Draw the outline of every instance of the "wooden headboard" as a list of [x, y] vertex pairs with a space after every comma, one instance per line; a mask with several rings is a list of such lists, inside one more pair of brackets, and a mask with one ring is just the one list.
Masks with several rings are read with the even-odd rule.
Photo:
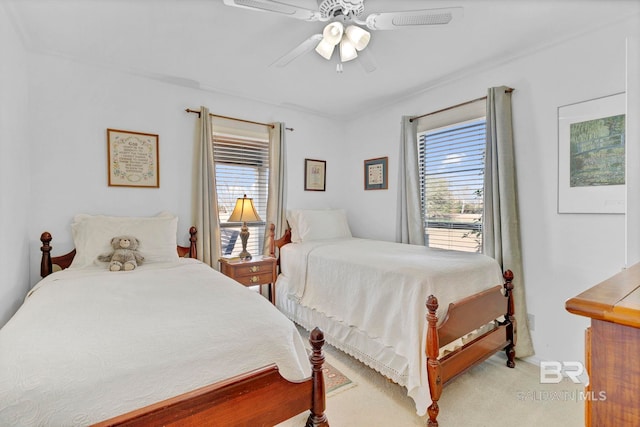
[[[41, 264], [41, 277], [45, 277], [54, 272], [54, 266], [58, 267], [55, 271], [68, 268], [71, 264], [76, 253], [75, 249], [63, 255], [52, 257], [51, 254], [52, 247], [50, 244], [52, 237], [50, 233], [45, 231], [41, 235], [40, 239], [42, 243], [41, 249], [42, 253]], [[190, 243], [189, 246], [177, 246], [177, 250], [179, 257], [197, 258], [196, 240], [197, 228], [193, 225], [189, 230], [190, 237], [189, 239]]]

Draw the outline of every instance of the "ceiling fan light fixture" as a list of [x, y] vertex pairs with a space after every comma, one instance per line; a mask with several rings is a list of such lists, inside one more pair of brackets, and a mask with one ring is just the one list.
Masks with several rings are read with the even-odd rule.
[[316, 52], [323, 57], [328, 60], [330, 60], [332, 56], [335, 47], [336, 46], [328, 42], [323, 38], [318, 44], [315, 49]]
[[335, 46], [340, 42], [343, 36], [344, 31], [344, 27], [342, 23], [335, 21], [337, 22], [332, 22], [325, 26], [323, 33], [323, 40]]
[[317, 3], [317, 7], [293, 4], [298, 2], [278, 0], [223, 0], [224, 5], [234, 7], [278, 14], [301, 20], [312, 22], [317, 21], [325, 23], [322, 33], [315, 33], [273, 64], [282, 67], [297, 57], [315, 48], [316, 52], [327, 60], [331, 60], [335, 48], [340, 42], [340, 63], [353, 60], [361, 53], [360, 62], [368, 73], [376, 69], [368, 48], [371, 37], [369, 30], [392, 30], [409, 27], [419, 27], [445, 25], [459, 21], [463, 15], [464, 7], [446, 7], [415, 10], [377, 12], [365, 11], [364, 0], [305, 0], [306, 2]]
[[358, 55], [355, 47], [351, 41], [347, 37], [343, 37], [342, 41], [340, 43], [340, 57], [342, 62], [346, 62], [355, 59]]
[[371, 36], [370, 33], [362, 28], [355, 25], [349, 25], [345, 31], [345, 35], [350, 41], [358, 52], [362, 50], [368, 45]]

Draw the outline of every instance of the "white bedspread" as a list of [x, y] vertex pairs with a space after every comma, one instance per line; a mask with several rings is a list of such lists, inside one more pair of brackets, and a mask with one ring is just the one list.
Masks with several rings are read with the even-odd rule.
[[[450, 302], [502, 283], [502, 273], [496, 261], [484, 255], [432, 249], [420, 246], [354, 238], [313, 241], [286, 245], [280, 251], [282, 278], [276, 284], [290, 301], [312, 310], [311, 317], [319, 313], [331, 321], [351, 329], [356, 329], [358, 333], [343, 333], [347, 340], [353, 335], [354, 340], [343, 344], [348, 348], [355, 348], [364, 362], [377, 367], [387, 364], [389, 348], [397, 356], [406, 360], [406, 372], [393, 378], [405, 386], [416, 403], [417, 412], [422, 415], [430, 403], [426, 366], [425, 346], [426, 342], [426, 299], [432, 293], [439, 301], [438, 315], [441, 320]], [[362, 345], [363, 337], [377, 344], [372, 346]], [[283, 301], [284, 312], [296, 311]], [[372, 355], [370, 349], [376, 349]]]
[[279, 312], [263, 297], [195, 260], [184, 259], [175, 264], [144, 265], [131, 272], [111, 272], [99, 267], [79, 270], [70, 269], [50, 275], [37, 285], [14, 316], [0, 331], [0, 426], [52, 426], [87, 425], [235, 375], [276, 362], [283, 376], [290, 380], [300, 380], [310, 375], [310, 368], [303, 341], [292, 322]]

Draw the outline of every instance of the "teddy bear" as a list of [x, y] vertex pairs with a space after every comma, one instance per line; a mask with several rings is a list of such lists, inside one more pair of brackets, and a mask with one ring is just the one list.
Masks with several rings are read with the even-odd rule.
[[137, 251], [140, 243], [137, 238], [130, 236], [117, 236], [111, 239], [112, 252], [98, 256], [98, 260], [105, 262], [109, 262], [109, 271], [118, 271], [122, 270], [127, 271], [131, 271], [144, 261], [144, 257]]

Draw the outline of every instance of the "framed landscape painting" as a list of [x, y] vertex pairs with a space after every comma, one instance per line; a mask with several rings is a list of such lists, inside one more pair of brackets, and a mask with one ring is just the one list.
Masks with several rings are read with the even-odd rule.
[[558, 213], [625, 213], [625, 145], [625, 94], [621, 93], [609, 96], [569, 105], [558, 108], [558, 141], [559, 145], [558, 190]]

